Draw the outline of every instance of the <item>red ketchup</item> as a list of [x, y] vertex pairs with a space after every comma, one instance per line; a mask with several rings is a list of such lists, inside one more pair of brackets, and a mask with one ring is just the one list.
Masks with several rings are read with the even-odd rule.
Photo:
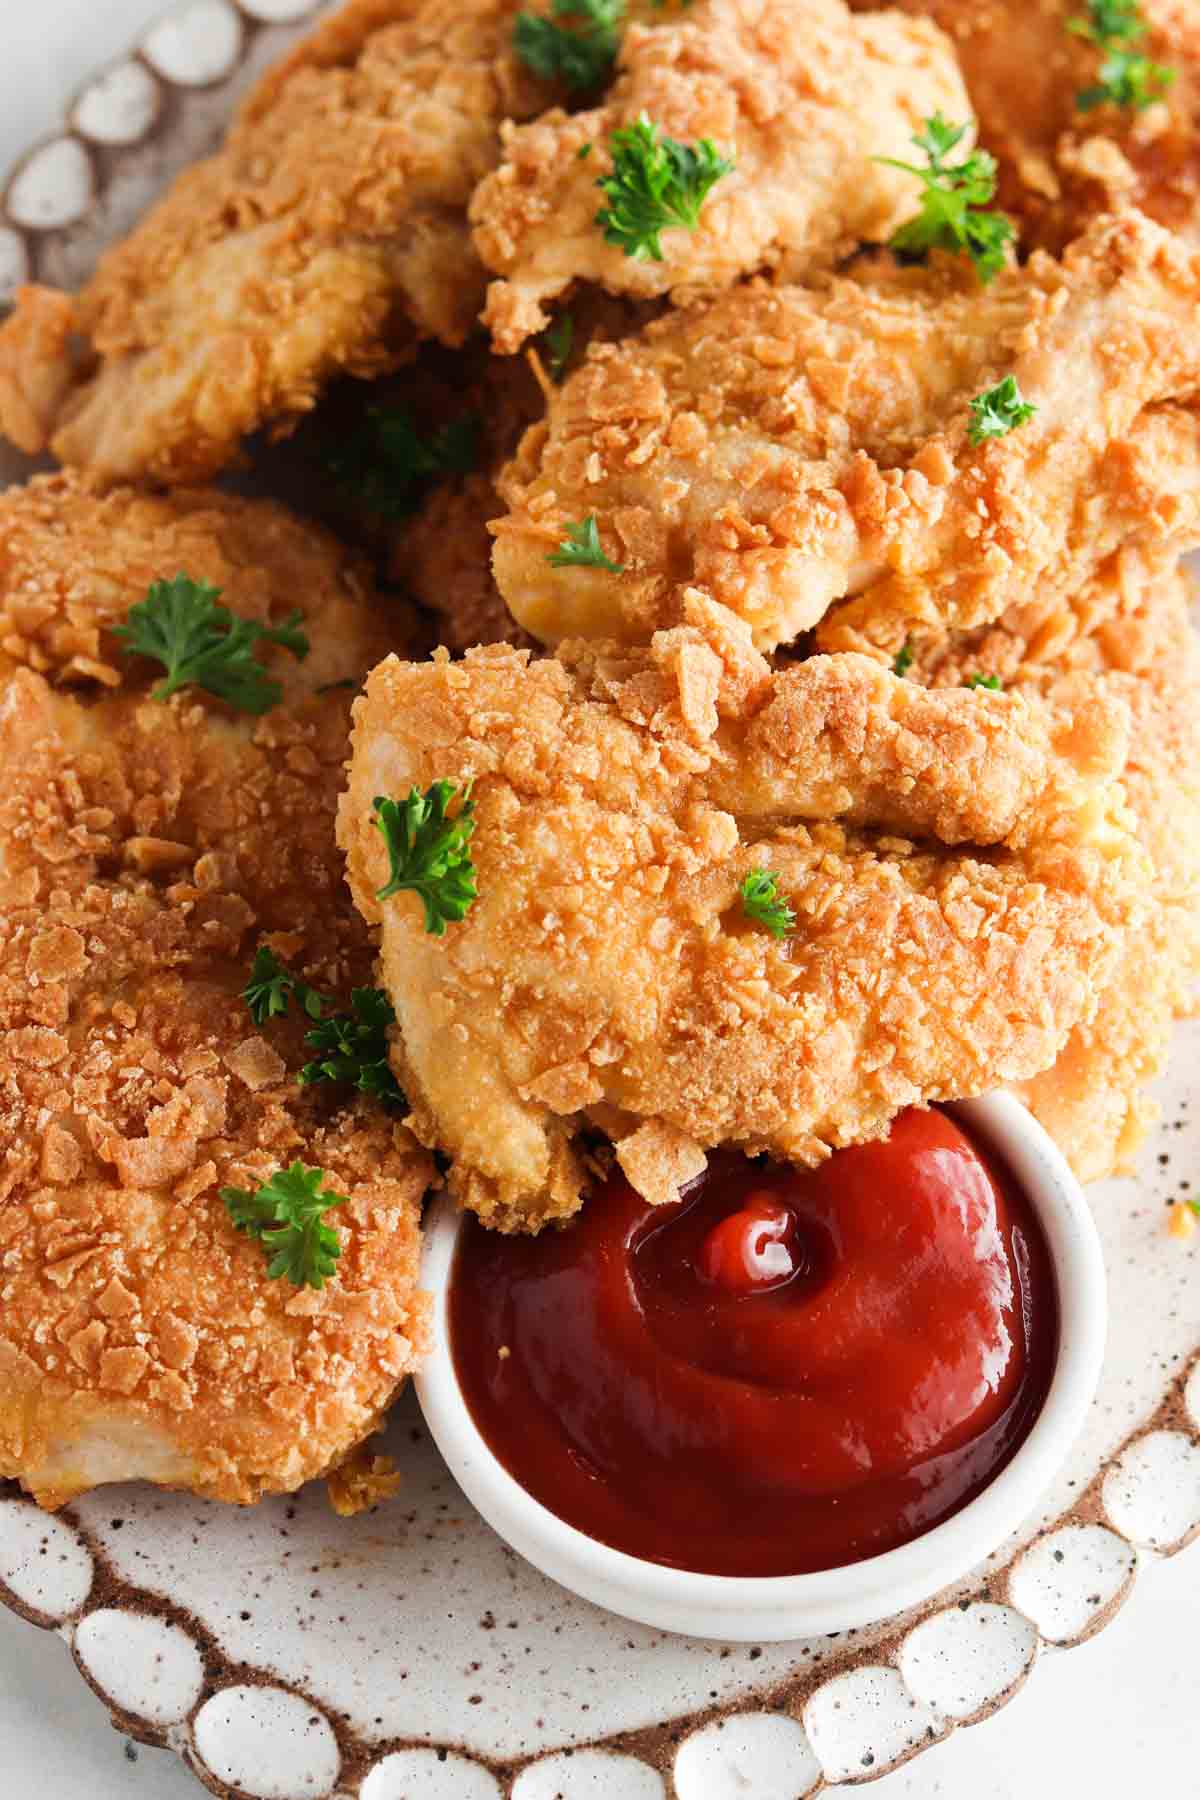
[[451, 1275], [450, 1340], [461, 1387], [477, 1426], [510, 1473], [549, 1509], [599, 1541], [655, 1562], [721, 1575], [784, 1575], [836, 1567], [901, 1545], [955, 1513], [986, 1485], [1019, 1447], [1045, 1401], [1058, 1345], [1057, 1293], [1047, 1247], [1027, 1200], [1002, 1168], [938, 1110], [902, 1114], [886, 1141], [842, 1150], [813, 1171], [721, 1154], [675, 1206], [651, 1207], [615, 1174], [565, 1230], [507, 1239], [467, 1221]]

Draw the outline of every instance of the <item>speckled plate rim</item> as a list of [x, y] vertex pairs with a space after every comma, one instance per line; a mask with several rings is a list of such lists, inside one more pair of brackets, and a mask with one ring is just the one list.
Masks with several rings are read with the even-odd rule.
[[[662, 1793], [699, 1800], [734, 1791], [741, 1767], [769, 1768], [801, 1800], [830, 1784], [872, 1781], [964, 1725], [992, 1714], [1020, 1690], [1042, 1650], [1079, 1644], [1103, 1628], [1130, 1597], [1139, 1569], [1200, 1537], [1200, 1503], [1163, 1526], [1131, 1500], [1139, 1482], [1186, 1462], [1189, 1478], [1200, 1468], [1200, 1354], [1171, 1381], [1155, 1413], [1131, 1434], [1067, 1511], [1003, 1566], [861, 1648], [740, 1700], [571, 1748], [509, 1763], [483, 1757], [457, 1743], [365, 1742], [315, 1696], [285, 1684], [268, 1668], [230, 1661], [214, 1635], [168, 1597], [125, 1578], [72, 1511], [49, 1519], [11, 1485], [0, 1484], [0, 1600], [34, 1624], [60, 1632], [118, 1728], [143, 1742], [175, 1750], [214, 1793], [238, 1800], [268, 1795], [254, 1771], [279, 1757], [280, 1731], [299, 1747], [292, 1792], [319, 1800], [396, 1800], [416, 1778], [437, 1798], [547, 1800], [552, 1793], [635, 1800]], [[70, 99], [63, 128], [33, 145], [0, 184], [0, 306], [21, 281], [80, 273], [72, 239], [97, 208], [112, 207], [130, 160], [156, 137], [165, 141], [158, 174], [164, 182], [187, 157], [169, 145], [220, 124], [255, 55], [329, 8], [324, 0], [182, 0]], [[989, 1676], [963, 1682], [967, 1641], [986, 1629], [1005, 1649], [985, 1660]], [[129, 1673], [152, 1662], [159, 1671], [157, 1707], [129, 1704]], [[62, 1574], [54, 1595], [32, 1574], [50, 1559]]]

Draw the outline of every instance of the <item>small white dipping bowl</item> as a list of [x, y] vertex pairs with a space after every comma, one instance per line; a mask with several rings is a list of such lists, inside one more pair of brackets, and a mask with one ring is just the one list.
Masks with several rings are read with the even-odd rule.
[[993, 1481], [958, 1513], [900, 1548], [840, 1568], [782, 1577], [721, 1577], [666, 1567], [611, 1548], [572, 1526], [545, 1507], [506, 1470], [476, 1427], [459, 1388], [448, 1333], [447, 1293], [462, 1217], [446, 1196], [436, 1203], [429, 1217], [422, 1267], [423, 1285], [433, 1294], [435, 1347], [415, 1383], [433, 1439], [464, 1493], [495, 1531], [541, 1571], [584, 1598], [623, 1616], [660, 1629], [712, 1639], [761, 1643], [849, 1630], [888, 1617], [928, 1599], [987, 1558], [1032, 1511], [1068, 1455], [1095, 1393], [1103, 1357], [1108, 1302], [1101, 1250], [1087, 1200], [1061, 1153], [1027, 1109], [1007, 1094], [996, 1094], [947, 1108], [1005, 1165], [1029, 1198], [1046, 1238], [1057, 1282], [1061, 1326], [1058, 1357], [1046, 1401], [1027, 1438]]

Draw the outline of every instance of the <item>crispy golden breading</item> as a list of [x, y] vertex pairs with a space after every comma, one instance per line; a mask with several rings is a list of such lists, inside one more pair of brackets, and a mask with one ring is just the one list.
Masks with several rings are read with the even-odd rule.
[[[930, 25], [887, 13], [855, 21], [841, 0], [697, 0], [684, 11], [661, 12], [627, 27], [612, 89], [602, 106], [579, 114], [553, 109], [530, 124], [505, 126], [503, 162], [480, 185], [470, 207], [476, 245], [486, 265], [501, 277], [489, 289], [485, 318], [499, 351], [512, 352], [547, 324], [546, 304], [584, 280], [641, 300], [694, 287], [723, 287], [749, 272], [782, 265], [796, 278], [832, 263], [862, 241], [882, 241], [913, 211], [912, 179], [872, 161], [873, 156], [908, 157], [911, 134], [936, 110], [965, 121], [969, 108], [951, 45]], [[668, 136], [690, 144], [708, 138], [737, 165], [706, 198], [696, 230], [668, 229], [662, 237], [663, 260], [633, 258], [606, 240], [595, 216], [605, 202], [595, 183], [611, 171], [610, 136], [645, 114]]]
[[108, 253], [70, 310], [70, 322], [90, 348], [75, 380], [64, 366], [63, 296], [40, 289], [25, 289], [13, 319], [0, 333], [0, 427], [29, 453], [50, 445], [58, 459], [111, 481], [147, 476], [170, 483], [205, 478], [233, 460], [244, 436], [265, 425], [283, 429], [311, 408], [323, 384], [340, 371], [372, 376], [402, 359], [422, 336], [461, 343], [483, 302], [484, 277], [470, 242], [464, 211], [471, 191], [498, 156], [500, 119], [534, 112], [546, 97], [512, 53], [510, 39], [518, 0], [365, 0], [334, 17], [252, 96], [217, 155], [188, 168], [130, 237]]
[[[372, 980], [374, 946], [346, 897], [333, 825], [347, 745], [348, 691], [314, 692], [324, 680], [356, 679], [398, 634], [335, 544], [269, 505], [196, 492], [158, 500], [118, 491], [101, 500], [60, 476], [0, 496], [0, 1476], [18, 1476], [43, 1504], [56, 1505], [95, 1484], [138, 1477], [237, 1502], [296, 1485], [335, 1464], [373, 1427], [426, 1340], [426, 1303], [416, 1291], [419, 1207], [434, 1168], [406, 1131], [377, 1106], [334, 1089], [298, 1086], [304, 1020], [254, 1024], [240, 995], [255, 946], [265, 938], [321, 991], [338, 996]], [[270, 666], [288, 686], [284, 702], [257, 721], [193, 691], [159, 703], [148, 694], [159, 669], [118, 655], [112, 630], [153, 579], [184, 571], [223, 585], [227, 604], [247, 617], [278, 619], [298, 603], [314, 648], [303, 664], [271, 651]], [[235, 1232], [218, 1194], [222, 1184], [252, 1188], [294, 1158], [321, 1169], [349, 1202], [327, 1216], [343, 1242], [337, 1273], [320, 1294], [268, 1279], [262, 1247]]]
[[[910, 632], [972, 626], [997, 616], [1016, 590], [1068, 596], [1125, 542], [1186, 546], [1200, 537], [1200, 423], [1193, 405], [1200, 375], [1200, 257], [1138, 214], [1097, 221], [1060, 264], [1041, 254], [984, 288], [957, 262], [901, 270], [885, 255], [849, 277], [778, 289], [759, 283], [654, 322], [634, 339], [598, 347], [551, 399], [546, 424], [530, 429], [499, 484], [510, 514], [498, 522], [494, 566], [498, 587], [520, 624], [548, 643], [577, 634], [643, 641], [672, 618], [679, 584], [696, 580], [747, 621], [763, 650], [792, 640], [849, 595], [823, 626], [823, 649], [898, 648]], [[1038, 412], [1009, 435], [971, 447], [969, 401], [1010, 373]], [[622, 572], [549, 563], [569, 523], [595, 514], [604, 551]]]
[[[1145, 907], [1145, 871], [1114, 776], [1124, 762], [1127, 720], [1121, 704], [1072, 712], [1001, 693], [931, 693], [860, 656], [821, 657], [772, 673], [738, 620], [693, 590], [683, 626], [657, 634], [647, 651], [575, 643], [543, 662], [501, 645], [422, 665], [386, 660], [356, 705], [351, 781], [338, 822], [356, 902], [382, 929], [383, 973], [399, 1020], [398, 1066], [421, 1136], [454, 1158], [450, 1184], [464, 1202], [500, 1228], [535, 1228], [578, 1207], [586, 1178], [572, 1139], [586, 1120], [608, 1132], [633, 1183], [654, 1199], [669, 1199], [720, 1143], [813, 1163], [835, 1146], [882, 1134], [900, 1107], [970, 1094], [1029, 1076], [1052, 1063]], [[389, 868], [372, 801], [441, 779], [474, 783], [479, 900], [442, 938], [428, 936], [414, 895], [375, 900]], [[799, 923], [781, 942], [743, 916], [738, 884], [757, 867], [773, 869]]]
[[[1200, 238], [1200, 11], [1195, 0], [1142, 0], [1140, 11], [1148, 29], [1132, 49], [1175, 71], [1165, 95], [1145, 109], [1107, 105], [1085, 111], [1076, 105], [1076, 95], [1097, 85], [1104, 53], [1069, 25], [1088, 16], [1085, 0], [892, 0], [907, 15], [935, 20], [954, 41], [982, 144], [998, 158], [998, 204], [1015, 217], [1024, 245], [1059, 252], [1099, 213], [1130, 204], [1192, 240]], [[854, 8], [873, 10], [874, 0], [849, 0]]]
[[1188, 618], [1188, 589], [1176, 569], [1128, 564], [1080, 598], [1069, 623], [1060, 612], [1048, 619], [1037, 599], [1011, 608], [995, 626], [950, 646], [917, 653], [912, 675], [948, 686], [974, 673], [996, 675], [1010, 690], [1076, 706], [1106, 706], [1114, 696], [1129, 706], [1132, 722], [1130, 748], [1122, 780], [1139, 835], [1154, 867], [1151, 908], [1141, 930], [1131, 936], [1102, 994], [1094, 1018], [1076, 1028], [1053, 1068], [1017, 1086], [1017, 1091], [1064, 1148], [1080, 1177], [1089, 1181], [1126, 1168], [1158, 1110], [1144, 1089], [1165, 1068], [1173, 1018], [1194, 1011], [1200, 968], [1200, 714], [1200, 648]]

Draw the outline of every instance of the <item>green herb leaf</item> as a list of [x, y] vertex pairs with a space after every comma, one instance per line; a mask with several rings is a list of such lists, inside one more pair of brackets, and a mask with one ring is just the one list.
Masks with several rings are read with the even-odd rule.
[[404, 1097], [389, 1063], [388, 1029], [396, 1015], [385, 992], [370, 987], [352, 990], [350, 1010], [324, 1020], [306, 1034], [305, 1043], [318, 1054], [300, 1070], [300, 1080], [304, 1083], [334, 1082], [351, 1085], [360, 1091], [388, 1101], [403, 1102]]
[[795, 914], [785, 899], [777, 893], [778, 877], [774, 872], [760, 868], [748, 873], [742, 880], [739, 890], [743, 911], [748, 918], [764, 926], [772, 936], [782, 939], [795, 928]]
[[1155, 62], [1134, 48], [1144, 38], [1147, 29], [1138, 0], [1088, 0], [1088, 16], [1075, 16], [1067, 21], [1067, 28], [1107, 52], [1098, 69], [1099, 81], [1076, 94], [1076, 105], [1085, 112], [1107, 103], [1140, 112], [1164, 96], [1176, 78], [1177, 70]]
[[322, 1187], [324, 1172], [295, 1161], [286, 1169], [277, 1170], [266, 1183], [254, 1191], [225, 1186], [219, 1192], [235, 1228], [259, 1240], [269, 1258], [267, 1275], [272, 1279], [286, 1277], [294, 1286], [321, 1289], [335, 1270], [342, 1249], [337, 1233], [322, 1222], [329, 1209], [349, 1202], [347, 1197]]
[[984, 689], [994, 691], [1003, 691], [1003, 682], [997, 674], [985, 674], [981, 672], [976, 672], [966, 678], [964, 685], [970, 689]]
[[898, 677], [905, 677], [914, 660], [914, 654], [910, 641], [907, 640], [896, 657], [893, 664], [893, 673]]
[[[571, 92], [595, 90], [611, 76], [619, 48], [625, 10], [624, 0], [552, 0], [549, 16], [521, 13], [516, 20], [512, 39], [516, 54], [537, 76], [548, 81], [562, 81]], [[570, 26], [558, 22], [563, 20], [576, 22]]]
[[401, 891], [417, 892], [425, 909], [425, 930], [432, 935], [444, 935], [446, 923], [463, 919], [477, 897], [475, 873], [468, 844], [475, 830], [474, 807], [467, 784], [456, 816], [448, 817], [447, 808], [458, 791], [448, 779], [434, 782], [423, 796], [414, 786], [404, 801], [376, 796], [374, 822], [383, 835], [391, 866], [390, 880], [378, 892], [377, 899], [384, 900]]
[[345, 498], [378, 518], [400, 520], [412, 514], [431, 481], [470, 473], [478, 466], [479, 415], [468, 412], [427, 437], [422, 437], [411, 414], [405, 408], [368, 405], [356, 427], [335, 440], [326, 440], [319, 451], [321, 462]]
[[256, 1024], [263, 1024], [273, 1017], [286, 1015], [293, 996], [309, 1017], [315, 1020], [321, 1018], [328, 1001], [299, 977], [295, 976], [267, 945], [260, 945], [255, 953], [250, 979], [242, 994]]
[[1031, 418], [1038, 410], [1037, 405], [1024, 401], [1015, 377], [1010, 374], [997, 384], [969, 401], [971, 417], [968, 429], [968, 441], [974, 448], [989, 439], [1002, 437]]
[[153, 698], [164, 699], [186, 686], [196, 686], [249, 713], [260, 716], [280, 701], [283, 687], [268, 675], [252, 653], [256, 644], [265, 642], [283, 646], [302, 660], [309, 652], [309, 640], [300, 627], [304, 615], [296, 610], [281, 626], [269, 627], [238, 617], [218, 603], [222, 590], [180, 574], [172, 582], [158, 581], [150, 586], [146, 600], [131, 607], [125, 624], [114, 628], [114, 634], [123, 640], [126, 654], [140, 654], [159, 662], [166, 669], [166, 678], [153, 689]]
[[612, 562], [604, 553], [600, 542], [596, 518], [594, 513], [580, 522], [567, 522], [566, 537], [559, 545], [556, 551], [547, 556], [546, 560], [552, 567], [587, 566], [599, 568], [615, 574], [623, 573], [624, 566]]
[[636, 122], [611, 134], [612, 173], [596, 182], [609, 203], [594, 215], [607, 241], [620, 246], [629, 257], [664, 261], [660, 238], [661, 230], [674, 226], [695, 230], [702, 206], [712, 186], [735, 167], [734, 161], [721, 155], [709, 138], [693, 146], [660, 136], [658, 128], [644, 112]]
[[996, 163], [989, 153], [977, 149], [953, 166], [945, 160], [964, 138], [968, 125], [952, 125], [938, 112], [925, 121], [925, 132], [914, 135], [912, 141], [926, 155], [925, 167], [890, 158], [872, 159], [916, 176], [923, 184], [920, 212], [892, 235], [891, 247], [901, 254], [920, 257], [937, 248], [969, 256], [985, 286], [1005, 266], [1005, 245], [1015, 236], [1013, 224], [1003, 213], [985, 209], [996, 189]]
[[557, 383], [562, 381], [574, 344], [574, 321], [570, 312], [564, 312], [555, 319], [544, 333], [547, 366], [552, 379]]

